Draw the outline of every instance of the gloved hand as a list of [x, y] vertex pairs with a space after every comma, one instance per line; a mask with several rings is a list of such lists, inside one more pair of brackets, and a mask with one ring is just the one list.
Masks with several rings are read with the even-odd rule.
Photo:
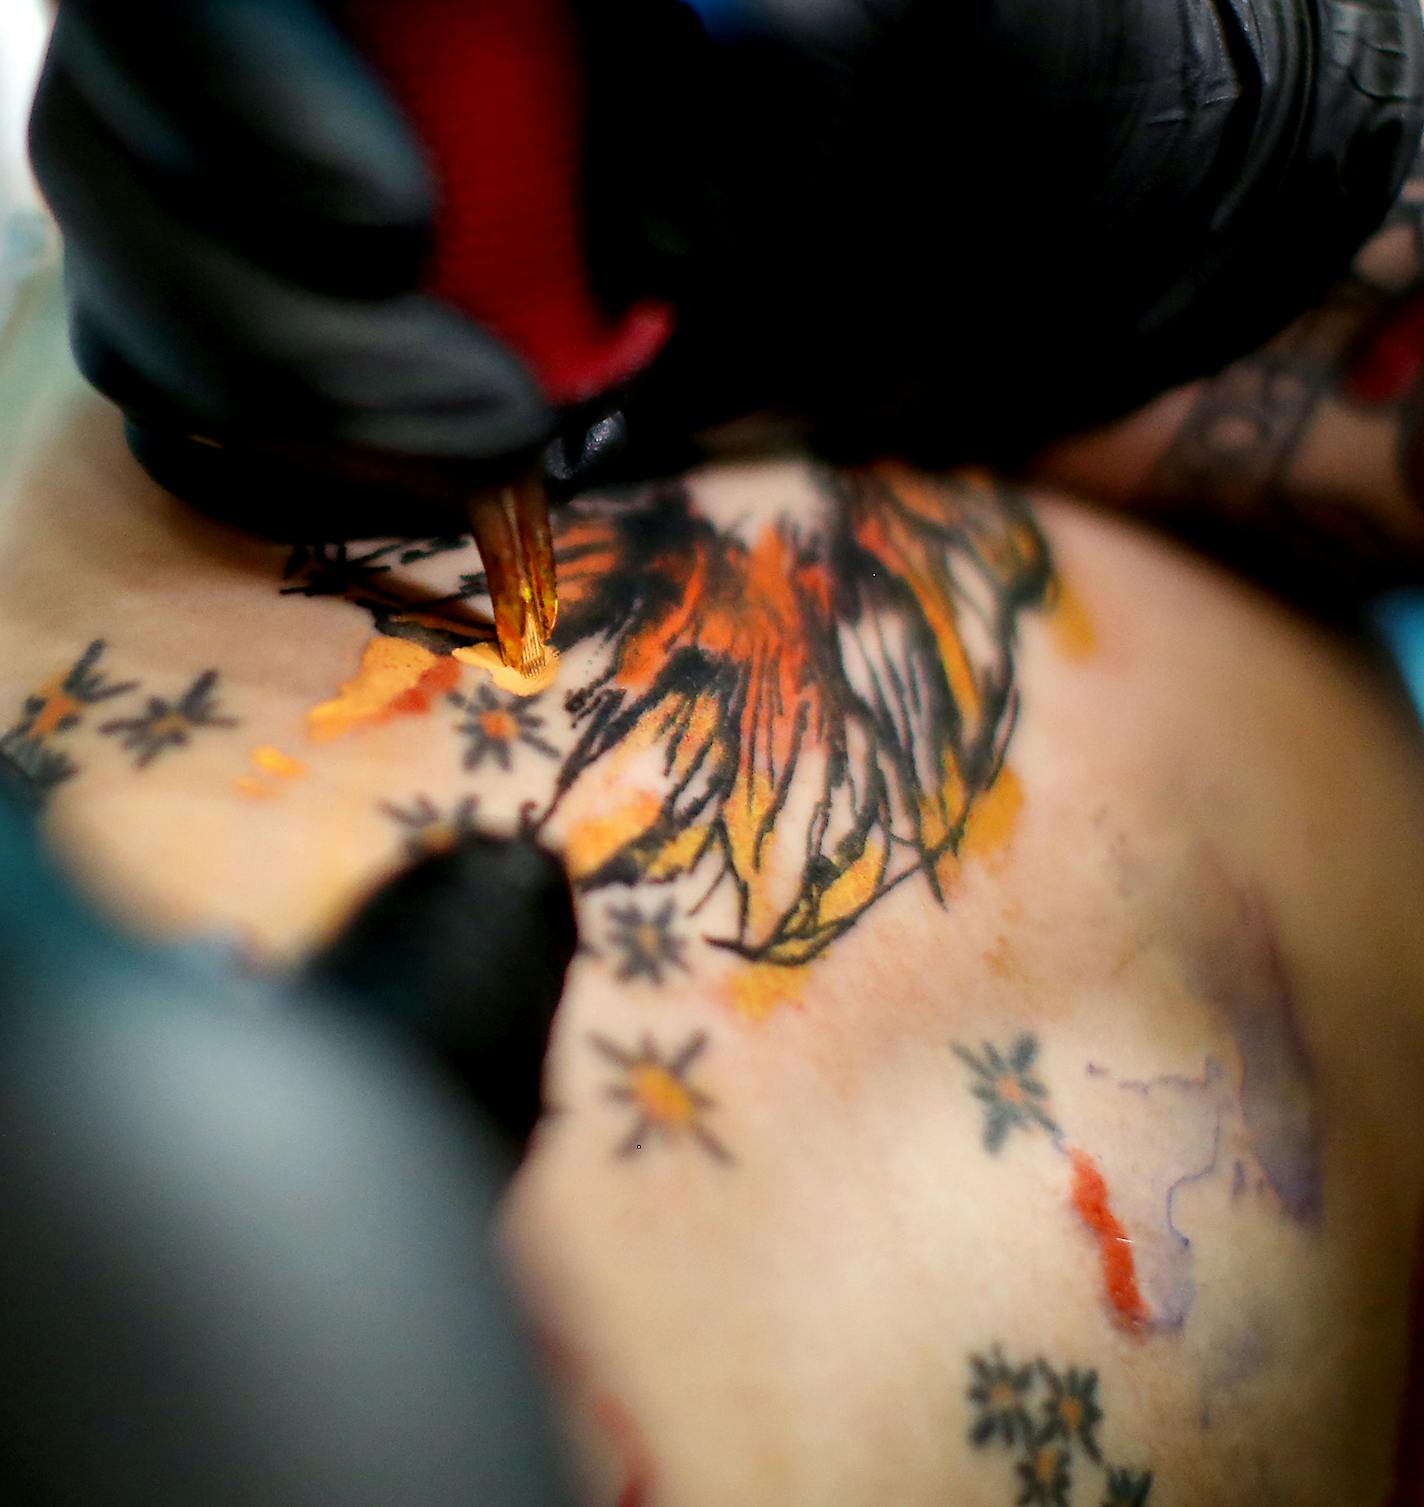
[[[222, 1503], [227, 1507], [407, 1507], [557, 1507], [566, 1497], [528, 1348], [494, 1257], [493, 1212], [520, 1142], [496, 1129], [474, 1096], [431, 1071], [426, 1043], [373, 1016], [380, 1006], [311, 982], [284, 990], [241, 980], [212, 960], [140, 947], [108, 931], [56, 879], [9, 808], [0, 808], [0, 1334], [0, 1499], [63, 1506]], [[402, 881], [413, 966], [442, 947], [441, 911], [463, 889], [458, 946], [462, 962], [495, 978], [495, 1018], [511, 1004], [530, 948], [537, 962], [521, 1049], [503, 1046], [488, 1021], [467, 1031], [446, 1025], [444, 1040], [481, 1033], [491, 1057], [524, 1085], [521, 1130], [538, 1081], [543, 1038], [573, 942], [566, 883], [554, 862], [519, 843], [434, 861], [438, 903], [424, 907], [420, 882]], [[480, 928], [491, 905], [501, 924]]]
[[[860, 452], [899, 449], [924, 462], [992, 457], [1125, 409], [1260, 342], [1327, 285], [1382, 216], [1417, 146], [1424, 119], [1424, 46], [1416, 0], [639, 0], [638, 5], [579, 4], [590, 88], [585, 158], [589, 258], [609, 304], [649, 294], [671, 297], [680, 316], [668, 351], [628, 395], [626, 467], [680, 464], [680, 440], [697, 426], [763, 409], [809, 427], [824, 448]], [[369, 72], [315, 0], [164, 0], [141, 27], [99, 0], [66, 0], [34, 117], [34, 160], [67, 234], [77, 352], [89, 376], [140, 415], [160, 416], [136, 437], [141, 459], [178, 491], [225, 494], [233, 510], [281, 495], [268, 510], [279, 522], [318, 490], [333, 451], [360, 451], [359, 472], [382, 492], [382, 456], [438, 461], [530, 453], [558, 427], [523, 368], [496, 341], [411, 291], [417, 285], [433, 201], [420, 153]], [[241, 456], [173, 443], [187, 430], [315, 446], [320, 464], [286, 455], [287, 488]], [[590, 475], [626, 425], [600, 412], [569, 415], [568, 456], [554, 467]], [[361, 532], [360, 486], [345, 486], [345, 532]], [[423, 491], [419, 467], [400, 477], [406, 498]], [[407, 527], [430, 527], [430, 516], [405, 504]]]
[[552, 420], [532, 376], [484, 330], [415, 290], [429, 246], [433, 188], [420, 151], [386, 93], [315, 0], [159, 0], [142, 14], [98, 0], [68, 0], [61, 6], [32, 119], [32, 151], [39, 179], [65, 232], [67, 276], [78, 359], [97, 384], [126, 407], [201, 433], [249, 428], [256, 435], [434, 457], [527, 451], [547, 439]]
[[899, 448], [926, 462], [1010, 458], [1054, 434], [1119, 414], [1258, 345], [1323, 294], [1390, 206], [1419, 147], [1424, 105], [1424, 37], [1414, 0], [968, 0], [693, 0], [715, 42], [708, 93], [728, 106], [708, 115], [706, 185], [714, 203], [684, 299], [681, 339], [648, 395], [676, 414], [694, 392], [730, 410], [760, 405], [808, 416], [822, 450]]

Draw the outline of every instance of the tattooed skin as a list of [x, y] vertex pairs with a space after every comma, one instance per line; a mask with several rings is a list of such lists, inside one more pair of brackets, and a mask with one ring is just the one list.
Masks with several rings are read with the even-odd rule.
[[[1074, 1507], [1075, 1503], [1099, 1504], [1103, 1507], [1145, 1507], [1152, 1494], [1153, 1472], [1105, 1461], [1098, 1434], [1105, 1418], [1096, 1370], [1071, 1366], [1058, 1368], [1041, 1357], [1022, 1362], [1008, 1360], [998, 1345], [985, 1354], [970, 1356], [970, 1385], [966, 1394], [974, 1412], [968, 1439], [975, 1449], [1007, 1455], [1013, 1466], [1015, 1479], [1002, 1500], [1018, 1507]], [[1096, 1496], [1083, 1489], [1085, 1479], [1094, 1480]]]
[[[942, 902], [941, 863], [954, 861], [976, 807], [999, 783], [1018, 707], [1014, 652], [1020, 614], [1045, 599], [1053, 580], [1046, 542], [1017, 492], [968, 475], [937, 481], [887, 466], [864, 471], [814, 473], [822, 510], [807, 518], [781, 514], [748, 530], [722, 530], [698, 512], [688, 483], [576, 500], [554, 516], [562, 609], [554, 644], [566, 656], [581, 646], [593, 653], [593, 668], [563, 698], [575, 737], [530, 828], [537, 832], [622, 760], [656, 754], [664, 788], [604, 835], [569, 847], [575, 884], [584, 891], [672, 882], [695, 873], [735, 893], [735, 927], [706, 939], [749, 960], [793, 967], [816, 958], [896, 886], [916, 879]], [[400, 560], [443, 554], [448, 540], [416, 547], [378, 546], [358, 554], [304, 547], [288, 561], [285, 592], [339, 596], [368, 612], [377, 630], [439, 653], [489, 636], [464, 605], [485, 593], [484, 576], [468, 573], [446, 594], [405, 591], [390, 570]], [[520, 750], [555, 758], [538, 706], [482, 688], [461, 706], [466, 768], [510, 767]]]
[[238, 726], [237, 719], [221, 713], [216, 694], [218, 671], [210, 669], [201, 673], [175, 701], [150, 696], [143, 713], [133, 717], [110, 720], [100, 727], [101, 734], [117, 737], [124, 749], [134, 755], [134, 768], [144, 769], [167, 750], [186, 746], [196, 730], [208, 728], [232, 729]]
[[464, 768], [471, 771], [479, 769], [487, 758], [501, 771], [507, 772], [513, 767], [518, 750], [527, 748], [547, 758], [557, 759], [560, 753], [543, 735], [544, 720], [534, 709], [535, 701], [524, 701], [513, 695], [501, 696], [486, 685], [481, 685], [468, 697], [452, 693], [446, 699], [465, 714], [455, 727], [465, 743]]
[[730, 1153], [706, 1125], [706, 1116], [716, 1103], [689, 1080], [690, 1072], [707, 1047], [707, 1036], [698, 1032], [666, 1056], [650, 1035], [643, 1036], [636, 1050], [627, 1050], [600, 1034], [589, 1037], [593, 1049], [617, 1070], [616, 1080], [606, 1088], [606, 1097], [614, 1103], [628, 1106], [635, 1118], [615, 1152], [623, 1157], [640, 1153], [653, 1138], [670, 1144], [689, 1139], [716, 1161], [730, 1162]]
[[[969, 1072], [969, 1088], [983, 1110], [983, 1147], [998, 1156], [1015, 1140], [1046, 1140], [1064, 1163], [1063, 1196], [1077, 1217], [1100, 1268], [1103, 1303], [1114, 1325], [1141, 1334], [1174, 1330], [1186, 1322], [1195, 1298], [1195, 1252], [1178, 1223], [1177, 1203], [1185, 1190], [1212, 1177], [1229, 1178], [1233, 1197], [1252, 1193], [1289, 1222], [1310, 1227], [1319, 1217], [1319, 1169], [1312, 1096], [1291, 1078], [1299, 1072], [1293, 1019], [1257, 1008], [1232, 1010], [1233, 998], [1223, 1012], [1241, 1061], [1235, 1076], [1209, 1057], [1196, 1074], [1171, 1074], [1144, 1081], [1118, 1077], [1100, 1063], [1087, 1063], [1083, 1073], [1092, 1090], [1066, 1122], [1055, 1112], [1049, 1083], [1039, 1070], [1040, 1043], [1026, 1032], [1002, 1047], [986, 1041], [977, 1052], [955, 1042], [951, 1050]], [[1249, 970], [1238, 963], [1231, 975], [1237, 995], [1259, 1002]]]
[[656, 911], [647, 913], [636, 903], [621, 907], [611, 907], [608, 913], [612, 925], [608, 940], [619, 955], [618, 976], [623, 982], [643, 978], [659, 986], [670, 969], [688, 971], [684, 956], [685, 941], [673, 928], [675, 909], [673, 901], [667, 901]]
[[42, 805], [59, 785], [79, 772], [77, 763], [55, 744], [82, 725], [90, 708], [137, 689], [136, 681], [115, 681], [99, 666], [107, 646], [102, 639], [93, 641], [68, 670], [51, 677], [25, 698], [17, 722], [0, 737], [0, 757], [13, 775], [15, 787], [36, 805]]
[[[1327, 298], [1267, 346], [1201, 386], [1190, 413], [1158, 461], [1143, 490], [1180, 532], [1283, 589], [1328, 608], [1347, 592], [1415, 577], [1424, 545], [1424, 179], [1423, 157], [1414, 177], [1352, 272]], [[1391, 453], [1392, 464], [1383, 480], [1374, 477], [1370, 455]]]

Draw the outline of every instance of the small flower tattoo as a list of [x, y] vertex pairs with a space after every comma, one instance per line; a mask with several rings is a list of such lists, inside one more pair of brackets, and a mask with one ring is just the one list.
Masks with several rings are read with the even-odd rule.
[[621, 954], [617, 977], [624, 982], [646, 977], [653, 985], [662, 985], [667, 969], [673, 968], [688, 971], [683, 954], [685, 941], [672, 930], [675, 906], [670, 899], [655, 913], [648, 915], [636, 904], [611, 908], [608, 914], [614, 928], [610, 935], [610, 943]]
[[1095, 1431], [1103, 1416], [1097, 1401], [1098, 1372], [1071, 1367], [1061, 1374], [1040, 1360], [1039, 1367], [1049, 1393], [1044, 1399], [1041, 1438], [1048, 1439], [1060, 1438], [1070, 1443], [1077, 1442], [1093, 1461], [1100, 1461], [1100, 1454]]
[[1102, 1507], [1146, 1507], [1153, 1483], [1153, 1472], [1104, 1465], [1097, 1433], [1104, 1420], [1097, 1370], [1079, 1366], [1055, 1367], [1041, 1356], [1021, 1364], [1007, 1357], [997, 1344], [986, 1354], [970, 1354], [968, 1398], [972, 1408], [968, 1431], [969, 1442], [977, 1450], [997, 1450], [1008, 1455], [1017, 1478], [1014, 1507], [1088, 1507], [1090, 1498]]
[[1026, 1401], [1033, 1377], [1032, 1365], [1013, 1367], [1006, 1362], [997, 1345], [987, 1357], [975, 1355], [970, 1358], [972, 1381], [967, 1395], [979, 1412], [970, 1433], [970, 1441], [978, 1447], [997, 1439], [1008, 1445], [1028, 1442], [1033, 1434]]
[[1020, 1479], [1020, 1489], [1016, 1507], [1069, 1507], [1071, 1480], [1068, 1451], [1063, 1447], [1040, 1438], [1026, 1458], [1017, 1464], [1016, 1469]]
[[77, 727], [85, 708], [126, 693], [136, 688], [136, 681], [113, 682], [97, 667], [106, 647], [104, 639], [91, 642], [80, 657], [67, 672], [52, 678], [25, 699], [20, 720], [14, 732], [37, 740]]
[[1059, 1133], [1058, 1127], [1048, 1113], [1048, 1089], [1032, 1072], [1039, 1044], [1033, 1035], [1025, 1034], [1018, 1037], [1006, 1053], [986, 1042], [978, 1055], [956, 1042], [951, 1049], [971, 1070], [974, 1076], [972, 1092], [984, 1105], [984, 1147], [991, 1152], [999, 1151], [1012, 1128], [1042, 1129], [1055, 1136]]
[[501, 697], [487, 685], [481, 685], [470, 697], [450, 694], [449, 701], [466, 713], [456, 728], [466, 741], [464, 767], [469, 770], [478, 769], [488, 757], [507, 773], [511, 768], [516, 747], [527, 747], [548, 758], [559, 759], [559, 752], [543, 735], [544, 719], [532, 709], [540, 698], [523, 699], [513, 695]]
[[134, 764], [137, 769], [145, 768], [167, 750], [186, 746], [197, 728], [231, 728], [238, 725], [237, 719], [222, 714], [215, 699], [218, 671], [210, 669], [201, 673], [175, 702], [151, 696], [144, 712], [137, 717], [114, 720], [101, 725], [100, 733], [118, 738], [122, 747], [135, 755]]

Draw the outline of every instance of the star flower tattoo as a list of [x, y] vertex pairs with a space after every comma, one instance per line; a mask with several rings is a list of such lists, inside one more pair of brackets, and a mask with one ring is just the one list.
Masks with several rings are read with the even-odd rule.
[[56, 733], [70, 730], [80, 722], [85, 708], [134, 690], [138, 686], [136, 681], [112, 681], [96, 667], [106, 648], [104, 639], [93, 640], [67, 672], [52, 678], [25, 699], [20, 720], [14, 730], [19, 735], [42, 739]]
[[1040, 1128], [1057, 1137], [1060, 1130], [1047, 1111], [1048, 1089], [1032, 1074], [1039, 1043], [1032, 1035], [1024, 1034], [1016, 1040], [1005, 1054], [987, 1041], [978, 1055], [956, 1042], [952, 1047], [955, 1055], [970, 1068], [974, 1076], [972, 1091], [984, 1106], [984, 1147], [991, 1152], [998, 1152], [1011, 1130]]
[[1103, 1416], [1096, 1397], [1098, 1378], [1096, 1371], [1070, 1367], [1061, 1374], [1040, 1360], [1039, 1367], [1049, 1391], [1042, 1404], [1044, 1416], [1039, 1437], [1046, 1440], [1060, 1438], [1069, 1443], [1078, 1442], [1094, 1462], [1101, 1459], [1095, 1431]]
[[[969, 1443], [977, 1450], [999, 1449], [1011, 1458], [1017, 1480], [1013, 1507], [1087, 1507], [1094, 1501], [1102, 1507], [1147, 1507], [1154, 1473], [1104, 1464], [1097, 1435], [1105, 1416], [1099, 1400], [1097, 1370], [1078, 1366], [1056, 1367], [1041, 1357], [1021, 1364], [1008, 1358], [997, 1344], [985, 1355], [970, 1355], [970, 1384], [966, 1394], [973, 1408], [968, 1431]], [[1101, 1490], [1091, 1490], [1082, 1478], [1086, 1475], [1097, 1475]]]
[[615, 927], [608, 939], [621, 955], [617, 977], [624, 982], [646, 977], [653, 985], [662, 985], [666, 969], [673, 968], [688, 971], [683, 955], [685, 940], [673, 932], [674, 903], [670, 899], [654, 914], [646, 916], [636, 903], [610, 909], [609, 916]]
[[167, 750], [186, 746], [199, 728], [231, 728], [238, 725], [238, 719], [221, 714], [216, 699], [217, 670], [210, 669], [200, 673], [176, 702], [150, 696], [144, 713], [136, 717], [114, 720], [101, 725], [100, 733], [118, 738], [122, 747], [135, 755], [134, 767], [142, 770]]
[[1069, 1507], [1071, 1482], [1068, 1450], [1041, 1439], [1033, 1448], [1028, 1457], [1017, 1464], [1016, 1469], [1020, 1479], [1020, 1489], [1016, 1507]]
[[616, 1149], [617, 1156], [628, 1157], [642, 1150], [651, 1136], [670, 1143], [690, 1136], [714, 1161], [731, 1162], [731, 1154], [704, 1124], [707, 1113], [716, 1103], [688, 1081], [689, 1070], [708, 1045], [705, 1034], [698, 1033], [690, 1037], [672, 1056], [664, 1059], [651, 1035], [644, 1035], [634, 1053], [595, 1033], [589, 1038], [595, 1050], [618, 1069], [620, 1081], [606, 1088], [606, 1097], [614, 1103], [631, 1105], [635, 1113], [634, 1123]]
[[137, 681], [113, 681], [97, 667], [106, 647], [104, 639], [93, 640], [68, 670], [52, 676], [24, 699], [16, 723], [0, 737], [0, 757], [14, 777], [18, 792], [36, 805], [42, 805], [57, 786], [77, 774], [78, 766], [69, 756], [53, 747], [51, 740], [80, 726], [86, 709], [135, 689]]
[[988, 1357], [971, 1356], [972, 1383], [967, 1394], [978, 1410], [978, 1416], [970, 1432], [970, 1441], [978, 1447], [997, 1439], [1008, 1445], [1028, 1442], [1033, 1434], [1027, 1406], [1027, 1398], [1033, 1378], [1032, 1365], [1011, 1366], [1006, 1362], [1000, 1349], [996, 1345]]
[[527, 747], [550, 759], [559, 759], [559, 752], [543, 735], [544, 719], [532, 710], [540, 698], [522, 699], [513, 695], [501, 697], [487, 685], [481, 685], [469, 698], [452, 692], [449, 701], [464, 711], [465, 717], [455, 727], [466, 742], [463, 766], [469, 770], [478, 769], [488, 756], [505, 772], [512, 768], [514, 750], [520, 746]]

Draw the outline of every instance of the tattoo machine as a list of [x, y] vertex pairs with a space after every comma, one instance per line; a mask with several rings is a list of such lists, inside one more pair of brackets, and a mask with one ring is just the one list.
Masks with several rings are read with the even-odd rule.
[[[551, 405], [562, 409], [619, 388], [648, 367], [672, 335], [672, 307], [649, 299], [611, 316], [594, 296], [585, 255], [582, 179], [584, 83], [578, 27], [564, 0], [342, 0], [339, 17], [402, 109], [426, 151], [439, 191], [435, 246], [427, 287], [505, 341], [533, 371]], [[501, 656], [528, 675], [542, 668], [559, 607], [543, 475], [535, 470], [504, 486], [480, 491], [467, 502], [470, 525], [486, 571]]]

